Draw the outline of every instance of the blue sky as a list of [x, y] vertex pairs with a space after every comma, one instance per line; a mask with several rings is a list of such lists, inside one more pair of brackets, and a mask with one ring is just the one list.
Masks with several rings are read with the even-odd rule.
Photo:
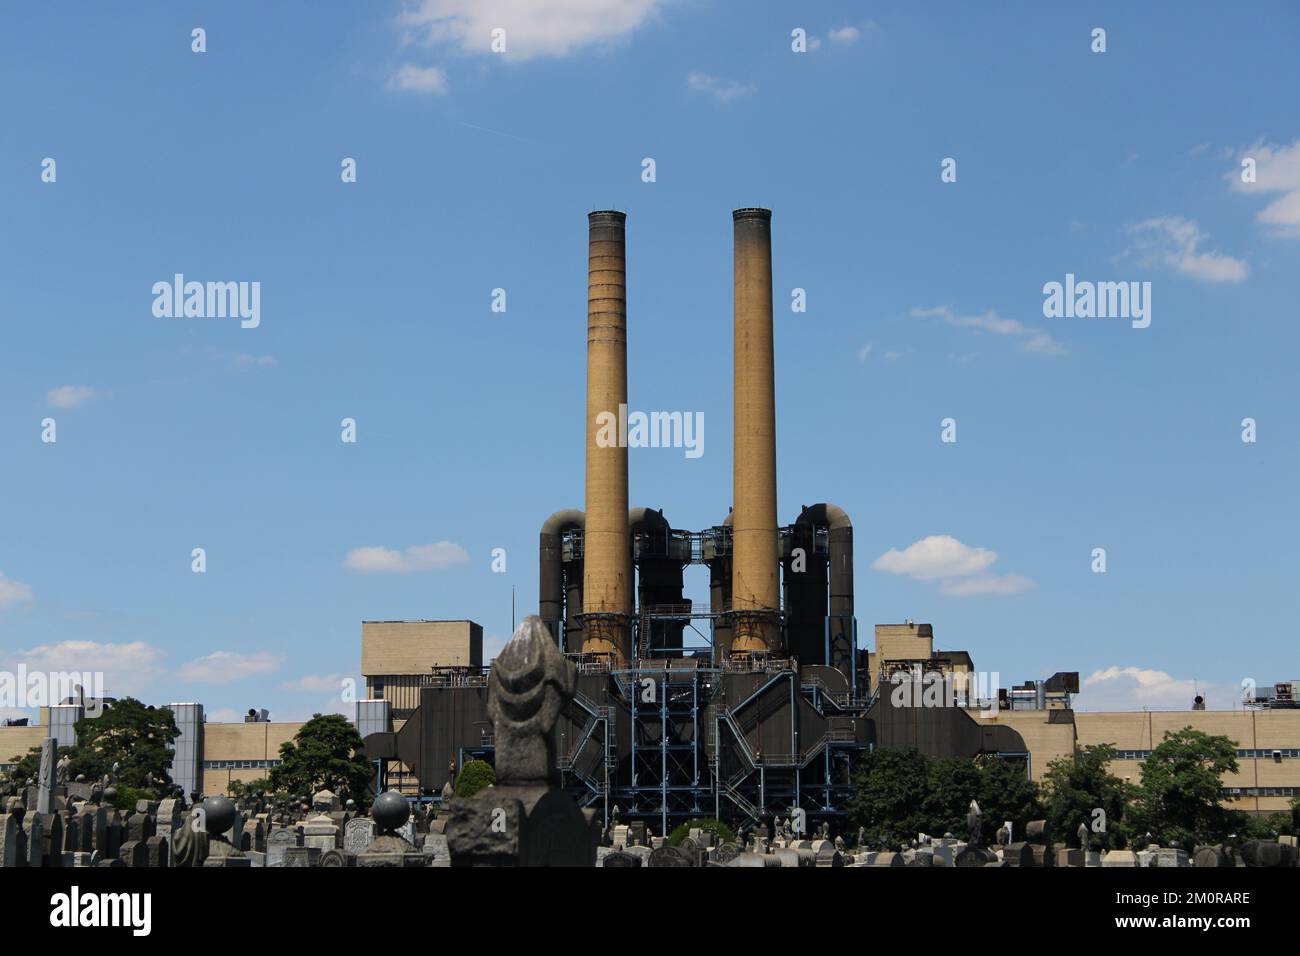
[[[337, 707], [338, 679], [358, 672], [361, 619], [473, 618], [498, 648], [509, 632], [512, 585], [522, 614], [536, 609], [537, 529], [553, 510], [582, 506], [586, 211], [627, 210], [631, 407], [704, 413], [705, 455], [634, 448], [629, 498], [692, 530], [721, 521], [731, 501], [731, 208], [773, 208], [780, 515], [786, 522], [815, 500], [839, 503], [855, 522], [858, 623], [933, 621], [938, 646], [965, 649], [1006, 683], [1078, 669], [1087, 682], [1079, 707], [1186, 708], [1194, 682], [1228, 708], [1243, 677], [1266, 683], [1298, 677], [1296, 276], [1300, 271], [1300, 126], [1295, 109], [1300, 15], [1291, 3], [1187, 4], [754, 3], [574, 0], [560, 13], [526, 0], [429, 0], [423, 4], [264, 3], [7, 6], [0, 31], [0, 665], [106, 671], [109, 691], [163, 700], [196, 699], [223, 718], [257, 705], [286, 720]], [[194, 280], [261, 282], [261, 322], [153, 316], [151, 287], [179, 272]], [[1151, 321], [1043, 317], [1043, 285], [1078, 279], [1151, 282]], [[384, 548], [381, 570], [357, 569], [359, 548]], [[342, 418], [357, 420], [358, 442], [339, 441]], [[506, 28], [506, 53], [489, 51], [492, 27]], [[491, 549], [506, 548], [507, 574], [491, 572]], [[688, 586], [703, 600], [707, 574], [691, 569]], [[357, 183], [340, 182], [344, 157], [357, 160]], [[195, 547], [207, 550], [207, 573], [190, 572]], [[42, 419], [56, 419], [57, 443], [41, 442]], [[807, 290], [807, 312], [790, 311], [794, 287]], [[957, 160], [957, 182], [940, 181], [943, 159]], [[957, 420], [957, 442], [939, 441], [946, 417]], [[1242, 159], [1255, 159], [1257, 181], [1241, 183]], [[507, 289], [506, 313], [489, 309], [496, 287]], [[1257, 420], [1257, 442], [1240, 440], [1245, 417]], [[191, 51], [193, 28], [206, 29], [206, 53]], [[1106, 29], [1106, 52], [1091, 52], [1093, 28]], [[1097, 547], [1107, 549], [1107, 573], [1090, 570]], [[793, 29], [807, 31], [807, 53], [792, 51]], [[656, 182], [641, 181], [643, 158], [655, 159]], [[43, 159], [56, 160], [56, 182], [42, 182]]]

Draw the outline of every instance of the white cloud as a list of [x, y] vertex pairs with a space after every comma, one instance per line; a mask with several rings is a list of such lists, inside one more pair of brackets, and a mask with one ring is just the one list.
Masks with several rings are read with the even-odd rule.
[[1023, 593], [1036, 586], [1032, 580], [1021, 574], [997, 575], [990, 570], [997, 559], [996, 552], [983, 548], [973, 548], [948, 535], [932, 535], [917, 541], [900, 551], [892, 548], [873, 562], [873, 569], [906, 576], [918, 580], [940, 580], [940, 594], [951, 597], [967, 597], [988, 595], [1005, 596]]
[[990, 575], [943, 580], [940, 586], [940, 592], [946, 596], [959, 597], [990, 595], [1002, 596], [1019, 594], [1034, 588], [1035, 582], [1021, 574]]
[[327, 675], [306, 675], [280, 685], [281, 689], [298, 692], [317, 693], [341, 693], [344, 677], [335, 673]]
[[89, 400], [97, 394], [97, 390], [88, 386], [63, 385], [49, 390], [46, 395], [47, 403], [56, 408], [74, 408]]
[[[141, 641], [118, 644], [76, 640], [67, 640], [53, 644], [41, 645], [17, 652], [11, 657], [3, 658], [4, 666], [11, 668], [22, 663], [30, 672], [55, 673], [88, 673], [102, 676], [102, 691], [107, 696], [139, 696], [152, 686], [163, 674], [164, 651]], [[92, 686], [85, 688], [91, 692], [98, 690], [92, 683], [98, 678], [91, 676]]]
[[861, 31], [856, 27], [850, 25], [828, 31], [828, 38], [833, 45], [844, 46], [854, 45], [861, 38]]
[[218, 651], [186, 663], [178, 670], [177, 675], [181, 680], [210, 684], [224, 684], [275, 671], [283, 658], [266, 650], [248, 654], [226, 651]]
[[910, 313], [913, 317], [928, 318], [941, 318], [949, 325], [960, 328], [967, 328], [1000, 336], [1023, 338], [1022, 351], [1034, 354], [1056, 356], [1068, 354], [1067, 349], [1050, 335], [1017, 320], [999, 317], [993, 309], [976, 315], [960, 315], [950, 306], [943, 305], [930, 308], [913, 308]]
[[1210, 235], [1201, 231], [1195, 222], [1176, 216], [1166, 216], [1149, 219], [1129, 226], [1127, 231], [1135, 237], [1136, 247], [1129, 252], [1144, 265], [1165, 267], [1188, 277], [1211, 282], [1240, 282], [1248, 276], [1249, 270], [1246, 261], [1215, 251], [1199, 251]]
[[687, 87], [693, 92], [703, 93], [713, 96], [717, 102], [724, 104], [741, 97], [751, 95], [756, 91], [756, 87], [738, 82], [699, 72], [692, 72], [687, 79]]
[[865, 344], [856, 353], [859, 361], [866, 361], [872, 350], [872, 344]]
[[1179, 679], [1161, 670], [1112, 666], [1094, 672], [1082, 681], [1080, 693], [1075, 698], [1076, 708], [1094, 711], [1189, 710], [1198, 691], [1205, 698], [1210, 709], [1231, 709], [1234, 701], [1231, 689], [1221, 688], [1187, 679]]
[[405, 64], [396, 73], [391, 76], [388, 82], [388, 89], [395, 91], [423, 94], [443, 95], [448, 92], [447, 77], [445, 71], [437, 67], [420, 67], [410, 64]]
[[[1225, 175], [1235, 192], [1269, 194], [1282, 193], [1257, 214], [1256, 221], [1271, 228], [1273, 235], [1286, 238], [1300, 238], [1300, 138], [1289, 145], [1275, 146], [1259, 141], [1239, 154], [1236, 168]], [[1248, 157], [1255, 161], [1256, 182], [1242, 183], [1240, 161]]]
[[403, 551], [377, 546], [360, 547], [349, 551], [343, 566], [354, 571], [385, 573], [403, 573], [434, 570], [443, 570], [454, 565], [469, 563], [469, 554], [465, 549], [451, 541], [443, 540], [433, 544], [410, 546]]
[[231, 361], [237, 367], [243, 368], [256, 367], [266, 367], [264, 368], [276, 367], [278, 364], [275, 358], [269, 355], [253, 355], [240, 353], [233, 356]]
[[491, 54], [492, 30], [500, 28], [506, 31], [506, 48], [504, 56], [521, 60], [543, 57], [562, 57], [582, 48], [621, 41], [645, 23], [667, 4], [667, 0], [422, 0], [407, 6], [398, 19], [407, 30], [409, 39], [428, 44], [452, 44], [469, 54]]
[[902, 551], [892, 548], [873, 563], [871, 568], [920, 580], [926, 580], [974, 574], [986, 569], [996, 561], [998, 554], [987, 549], [970, 547], [949, 535], [932, 535], [915, 542]]
[[0, 609], [33, 600], [33, 593], [31, 587], [26, 584], [7, 577], [4, 573], [0, 571]]

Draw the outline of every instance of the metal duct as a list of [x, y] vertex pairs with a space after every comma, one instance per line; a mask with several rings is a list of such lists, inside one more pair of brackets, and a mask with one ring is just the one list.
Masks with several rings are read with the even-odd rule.
[[734, 417], [733, 491], [734, 509], [732, 577], [734, 652], [779, 651], [780, 594], [776, 502], [775, 416], [770, 209], [744, 208], [733, 211], [734, 247]]
[[818, 503], [803, 509], [795, 524], [828, 528], [829, 601], [826, 613], [830, 628], [829, 632], [831, 659], [824, 662], [851, 675], [856, 665], [852, 658], [854, 603], [853, 552], [853, 529], [848, 515], [841, 507], [830, 503]]
[[[671, 527], [661, 510], [634, 508], [629, 510], [628, 521], [634, 552], [633, 557], [637, 570], [637, 613], [643, 615], [646, 609], [656, 605], [683, 605], [683, 561], [680, 554], [675, 554]], [[639, 634], [641, 650], [656, 649], [680, 650], [685, 622], [681, 620], [661, 620], [652, 622], [649, 634]]]
[[582, 530], [585, 526], [585, 513], [578, 509], [564, 509], [551, 515], [541, 528], [539, 552], [539, 616], [556, 637], [559, 644], [563, 649], [576, 648], [581, 644], [569, 642], [570, 630], [581, 631], [576, 618], [581, 612], [582, 559], [575, 559], [569, 571], [568, 601], [566, 605], [565, 573], [562, 549], [562, 536], [565, 531]]
[[583, 652], [600, 655], [616, 667], [625, 666], [630, 654], [630, 617], [632, 609], [632, 568], [628, 519], [628, 461], [626, 444], [617, 426], [609, 428], [609, 417], [621, 422], [620, 408], [627, 404], [625, 214], [616, 210], [589, 213], [588, 343], [586, 428], [586, 526], [584, 535]]
[[[731, 610], [732, 560], [730, 550], [730, 536], [733, 519], [730, 512], [723, 523], [715, 545], [717, 549], [713, 556], [707, 560], [710, 576], [710, 607], [713, 615], [723, 615]], [[713, 619], [714, 664], [719, 663], [730, 656], [733, 642], [733, 630], [729, 617], [719, 616]]]

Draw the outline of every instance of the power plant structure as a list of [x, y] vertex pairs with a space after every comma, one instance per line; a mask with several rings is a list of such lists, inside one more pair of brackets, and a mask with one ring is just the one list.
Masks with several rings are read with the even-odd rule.
[[[586, 510], [567, 509], [551, 516], [541, 529], [539, 615], [580, 668], [575, 705], [560, 723], [559, 754], [564, 781], [584, 804], [617, 805], [625, 818], [658, 817], [661, 826], [702, 814], [756, 819], [779, 816], [800, 805], [810, 817], [839, 815], [850, 790], [855, 758], [869, 745], [864, 700], [857, 692], [857, 638], [853, 607], [852, 526], [844, 511], [831, 503], [805, 507], [792, 525], [777, 526], [775, 401], [770, 210], [747, 208], [734, 210], [734, 507], [721, 523], [698, 532], [673, 528], [661, 508], [628, 508], [628, 442], [602, 440], [600, 425], [628, 402], [625, 214], [611, 210], [589, 213], [588, 331], [586, 419]], [[689, 564], [708, 567], [711, 602], [698, 606], [683, 598], [683, 572]], [[688, 628], [704, 645], [689, 650], [682, 640]]]
[[[789, 525], [777, 524], [771, 211], [744, 207], [734, 211], [734, 419], [733, 506], [719, 524], [697, 531], [674, 528], [662, 508], [629, 507], [627, 441], [601, 427], [628, 407], [625, 213], [615, 210], [588, 215], [588, 279], [585, 509], [559, 510], [544, 521], [540, 534], [539, 616], [578, 669], [577, 694], [555, 729], [560, 779], [582, 806], [657, 825], [664, 835], [677, 823], [702, 816], [762, 822], [802, 809], [810, 822], [843, 817], [860, 755], [873, 746], [918, 746], [940, 753], [1024, 755], [1028, 748], [1010, 727], [980, 727], [963, 709], [884, 706], [867, 652], [860, 653], [854, 608], [853, 527], [845, 510], [829, 502], [805, 506]], [[391, 716], [406, 718], [400, 729], [366, 737], [366, 752], [374, 759], [398, 761], [417, 777], [419, 793], [436, 793], [468, 758], [492, 759], [491, 723], [486, 719], [486, 670], [477, 659], [471, 667], [437, 668], [408, 686], [419, 705]], [[684, 598], [684, 570], [694, 564], [708, 568], [711, 600], [702, 606]], [[367, 679], [371, 697], [393, 696], [393, 680], [406, 678]], [[906, 656], [923, 656], [917, 640], [907, 631]]]

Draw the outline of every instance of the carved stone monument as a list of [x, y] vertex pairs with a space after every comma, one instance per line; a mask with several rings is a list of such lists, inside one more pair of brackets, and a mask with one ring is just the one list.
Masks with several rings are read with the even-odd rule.
[[594, 866], [601, 832], [593, 810], [582, 810], [560, 790], [554, 742], [551, 733], [562, 709], [573, 697], [576, 681], [575, 666], [564, 658], [538, 616], [527, 616], [493, 664], [488, 680], [488, 714], [494, 723], [496, 783], [470, 798], [454, 801], [446, 830], [452, 866], [496, 865], [513, 866]]

